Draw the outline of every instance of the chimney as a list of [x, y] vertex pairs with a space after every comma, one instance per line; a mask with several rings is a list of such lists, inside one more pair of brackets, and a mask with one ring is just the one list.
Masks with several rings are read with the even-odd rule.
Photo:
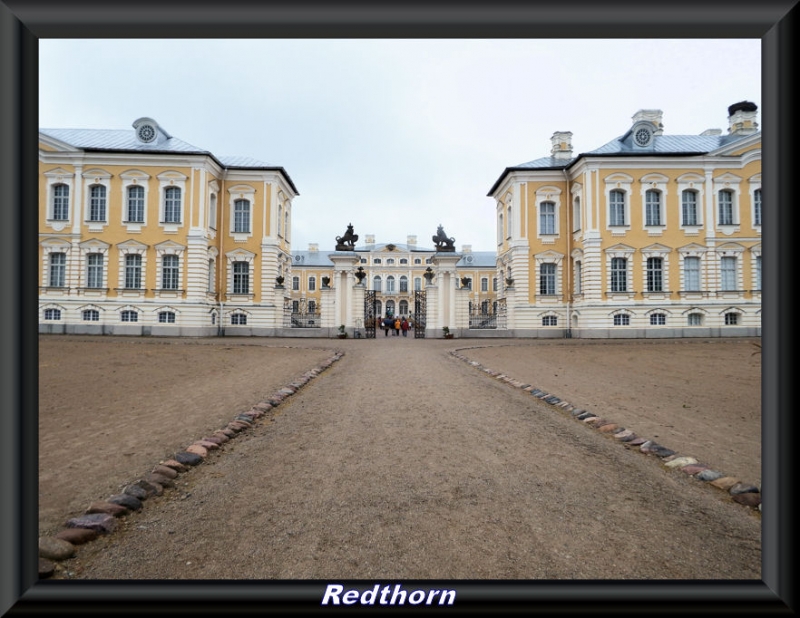
[[374, 234], [369, 234], [365, 236], [365, 244], [368, 245], [374, 245], [375, 243], [375, 238]]
[[472, 248], [471, 244], [465, 244], [463, 245], [462, 246], [462, 253], [471, 253], [472, 249]]
[[643, 121], [648, 121], [652, 123], [654, 127], [653, 135], [663, 135], [663, 125], [662, 121], [663, 117], [663, 111], [656, 109], [643, 109], [636, 112], [632, 118], [632, 124], [636, 124]]
[[703, 136], [714, 136], [721, 135], [723, 130], [716, 128], [712, 129], [708, 129], [704, 131], [699, 135]]
[[416, 246], [417, 242], [417, 236], [415, 235], [408, 235], [407, 238], [407, 244], [410, 246]]
[[552, 147], [551, 150], [551, 157], [558, 159], [572, 159], [572, 146], [571, 139], [573, 134], [570, 132], [560, 132], [556, 131], [551, 138]]
[[758, 131], [757, 114], [757, 107], [754, 103], [747, 101], [743, 101], [729, 106], [728, 110], [729, 116], [729, 127], [728, 132], [732, 135], [747, 135], [752, 134]]
[[317, 252], [318, 250], [318, 243], [309, 243], [308, 248], [309, 252]]

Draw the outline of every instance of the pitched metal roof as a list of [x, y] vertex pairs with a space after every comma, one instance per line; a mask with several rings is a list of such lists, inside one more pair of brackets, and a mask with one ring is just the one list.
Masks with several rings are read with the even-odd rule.
[[[321, 267], [332, 267], [333, 263], [328, 256], [336, 251], [330, 250], [320, 250], [314, 251], [302, 250], [293, 252], [293, 264], [298, 266]], [[496, 252], [490, 251], [473, 251], [463, 254], [457, 263], [457, 267], [468, 268], [475, 268], [496, 267]], [[376, 252], [375, 248], [371, 249], [356, 247], [354, 252], [361, 253], [369, 253]], [[408, 247], [404, 249], [399, 251], [420, 251], [416, 247], [408, 249], [409, 245], [394, 245], [398, 247]], [[425, 249], [424, 251], [434, 254], [435, 249]], [[369, 245], [366, 247], [375, 247], [379, 245]]]
[[85, 129], [46, 129], [38, 129], [41, 133], [80, 149], [133, 151], [142, 152], [167, 152], [212, 154], [175, 137], [170, 137], [160, 142], [147, 144], [140, 142], [136, 137], [135, 130]]

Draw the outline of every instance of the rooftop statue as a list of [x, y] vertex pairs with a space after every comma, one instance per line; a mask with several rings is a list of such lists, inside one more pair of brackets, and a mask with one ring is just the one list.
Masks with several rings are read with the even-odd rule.
[[353, 251], [355, 243], [358, 239], [358, 235], [354, 234], [353, 224], [348, 224], [346, 233], [342, 236], [337, 236], [336, 239], [337, 244], [335, 249], [338, 251]]
[[442, 225], [438, 225], [437, 232], [432, 238], [432, 239], [436, 246], [436, 251], [447, 252], [454, 252], [455, 250], [454, 244], [455, 240], [453, 237], [448, 238], [445, 233]]

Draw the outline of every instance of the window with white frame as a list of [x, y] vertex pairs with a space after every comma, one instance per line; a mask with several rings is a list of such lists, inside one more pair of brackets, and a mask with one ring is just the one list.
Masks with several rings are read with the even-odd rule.
[[735, 225], [734, 214], [734, 191], [727, 189], [723, 189], [718, 192], [718, 221], [719, 225]]
[[293, 300], [292, 303], [292, 312], [295, 313], [299, 313], [299, 300]]
[[242, 313], [234, 313], [230, 315], [231, 325], [247, 325], [247, 315]]
[[107, 191], [105, 185], [92, 185], [90, 188], [89, 221], [94, 222], [106, 222], [107, 202]]
[[482, 276], [480, 286], [481, 284], [481, 292], [488, 292], [488, 281], [489, 281], [487, 277], [483, 277]]
[[611, 286], [611, 292], [627, 292], [627, 258], [619, 257], [613, 257], [611, 260], [610, 282]]
[[388, 266], [389, 265], [393, 265], [395, 264], [395, 260], [392, 258], [388, 258], [386, 262]]
[[66, 273], [66, 253], [60, 252], [49, 253], [49, 279], [48, 283], [49, 287], [53, 287], [60, 288], [65, 287], [66, 283], [65, 277]]
[[250, 233], [251, 229], [251, 208], [250, 201], [245, 199], [238, 199], [234, 201], [234, 233]]
[[394, 293], [395, 291], [395, 279], [392, 275], [387, 277], [387, 281], [386, 292], [389, 293]]
[[416, 265], [420, 265], [422, 262], [421, 258], [415, 258], [414, 260], [414, 264]]
[[540, 273], [539, 291], [540, 295], [556, 295], [556, 264], [552, 263], [542, 263], [540, 266]]
[[121, 322], [138, 322], [138, 312], [134, 310], [123, 310], [120, 314]]
[[373, 264], [380, 265], [378, 264], [382, 264], [382, 259], [380, 258], [374, 258], [373, 260]]
[[292, 279], [292, 290], [295, 291], [299, 291], [300, 289], [300, 277], [298, 276], [293, 276]]
[[61, 320], [61, 310], [56, 308], [49, 308], [44, 310], [44, 320]]
[[399, 261], [400, 265], [407, 265], [408, 263], [408, 259], [404, 258], [401, 258]]
[[503, 214], [499, 213], [498, 217], [497, 238], [497, 243], [498, 245], [502, 244], [504, 228], [503, 227], [504, 223], [503, 218]]
[[53, 185], [52, 190], [53, 201], [52, 204], [52, 219], [56, 221], [66, 221], [69, 217], [69, 186], [64, 183]]
[[663, 281], [664, 277], [663, 268], [663, 258], [657, 257], [648, 257], [646, 263], [646, 288], [648, 292], [659, 292], [663, 291]]
[[400, 277], [399, 282], [399, 291], [402, 292], [408, 292], [408, 278], [404, 275]]
[[683, 261], [684, 267], [684, 291], [700, 291], [701, 287], [700, 279], [701, 267], [700, 257], [694, 256], [686, 256]]
[[512, 236], [512, 208], [510, 203], [507, 208], [506, 220], [507, 232], [506, 236], [510, 239]]
[[125, 289], [140, 289], [142, 284], [142, 257], [138, 254], [127, 254], [125, 257], [125, 266], [124, 285]]
[[689, 313], [687, 317], [689, 326], [702, 326], [703, 322], [703, 316], [701, 313], [693, 312], [694, 313]]
[[542, 321], [542, 326], [557, 326], [558, 321], [557, 316], [551, 315], [547, 316], [543, 316]]
[[579, 261], [575, 261], [575, 267], [574, 290], [574, 294], [582, 294], [582, 261], [578, 260]]
[[170, 186], [165, 188], [164, 193], [164, 223], [181, 223], [181, 196], [182, 192], [179, 187]]
[[552, 235], [556, 234], [556, 206], [554, 202], [550, 201], [540, 202], [539, 210], [540, 228], [540, 234], [545, 235]]
[[402, 315], [408, 315], [409, 311], [408, 312], [409, 307], [408, 302], [405, 300], [401, 300], [399, 303], [399, 313]]
[[492, 280], [492, 287], [494, 292], [497, 292], [498, 290], [498, 278], [496, 277], [495, 276]]
[[415, 277], [414, 280], [414, 290], [417, 291], [421, 291], [422, 289], [422, 278], [420, 277]]
[[666, 323], [666, 314], [662, 313], [652, 313], [650, 316], [650, 325], [657, 326], [664, 326]]
[[284, 212], [284, 237], [288, 242], [290, 239], [290, 219], [289, 206], [287, 205]]
[[283, 234], [282, 226], [283, 222], [283, 208], [282, 204], [279, 204], [278, 207], [277, 219], [277, 223], [278, 229], [277, 228], [278, 236], [280, 238]]
[[132, 185], [127, 188], [126, 222], [133, 223], [143, 223], [145, 210], [145, 188], [139, 185]]
[[309, 300], [307, 305], [308, 311], [308, 313], [313, 314], [317, 313], [317, 306], [316, 301], [312, 300]]
[[245, 261], [233, 261], [233, 294], [249, 294], [249, 262]]
[[209, 259], [208, 262], [207, 287], [207, 292], [214, 293], [215, 289], [215, 259]]
[[609, 226], [622, 226], [626, 225], [625, 214], [625, 192], [618, 189], [612, 189], [609, 194]]
[[754, 190], [753, 195], [753, 223], [756, 227], [761, 225], [761, 200], [762, 192], [761, 188], [759, 188]]
[[172, 311], [162, 311], [158, 313], [158, 323], [175, 323], [176, 319], [176, 314]]
[[580, 231], [582, 226], [581, 215], [581, 210], [580, 197], [576, 196], [573, 201], [573, 232]]
[[724, 316], [724, 321], [725, 325], [738, 325], [739, 321], [739, 314], [732, 312], [727, 312]]
[[161, 288], [165, 290], [175, 290], [179, 289], [180, 274], [179, 261], [179, 256], [172, 254], [162, 256], [162, 284]]
[[82, 321], [99, 321], [99, 311], [95, 309], [87, 309], [82, 311]]
[[89, 253], [87, 256], [86, 288], [103, 288], [103, 283], [104, 279], [103, 275], [104, 263], [104, 256], [100, 253]]
[[720, 289], [723, 291], [733, 291], [737, 290], [737, 258], [733, 256], [722, 256], [720, 264]]
[[374, 276], [373, 281], [373, 290], [376, 291], [380, 292], [382, 288], [382, 284], [381, 277], [379, 276]]
[[628, 326], [630, 323], [630, 316], [627, 314], [615, 314], [613, 317], [613, 326]]
[[659, 226], [663, 225], [662, 218], [661, 192], [659, 191], [650, 189], [645, 192], [645, 226]]
[[315, 291], [316, 289], [316, 277], [314, 276], [309, 276], [308, 281], [308, 290], [311, 291]]
[[699, 226], [698, 209], [698, 192], [695, 190], [683, 190], [681, 196], [681, 202], [682, 226]]
[[209, 197], [209, 215], [208, 213], [209, 220], [208, 222], [210, 230], [211, 229], [217, 230], [217, 195], [213, 192]]

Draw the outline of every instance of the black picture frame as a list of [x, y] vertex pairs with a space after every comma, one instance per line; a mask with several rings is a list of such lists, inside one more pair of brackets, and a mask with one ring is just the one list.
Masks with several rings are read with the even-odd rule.
[[[798, 29], [795, 1], [736, 2], [680, 1], [598, 3], [574, 0], [470, 4], [420, 3], [328, 5], [304, 1], [285, 3], [232, 1], [216, 4], [143, 0], [136, 2], [0, 0], [0, 202], [3, 220], [0, 247], [6, 293], [0, 303], [3, 333], [2, 412], [0, 419], [1, 460], [0, 539], [0, 615], [170, 613], [260, 613], [322, 609], [319, 602], [326, 582], [186, 582], [153, 581], [141, 582], [39, 581], [37, 575], [38, 402], [37, 363], [37, 223], [38, 39], [49, 38], [757, 38], [762, 40], [762, 84], [763, 180], [767, 202], [778, 207], [765, 213], [763, 226], [762, 387], [762, 531], [762, 581], [448, 581], [446, 587], [458, 590], [458, 611], [528, 612], [538, 614], [635, 612], [673, 614], [680, 611], [741, 614], [794, 613], [793, 496], [792, 440], [795, 436], [791, 405], [793, 321], [787, 314], [790, 306], [794, 205], [789, 192], [797, 125], [792, 86], [797, 74], [790, 45]], [[430, 587], [431, 582], [404, 581], [405, 588]]]

